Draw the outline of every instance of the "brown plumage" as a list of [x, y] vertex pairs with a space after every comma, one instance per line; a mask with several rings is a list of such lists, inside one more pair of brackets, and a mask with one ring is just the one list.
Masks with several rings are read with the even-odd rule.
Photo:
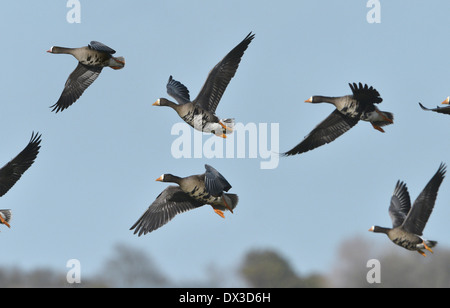
[[316, 104], [319, 103], [329, 103], [334, 105], [336, 109], [324, 120], [320, 123], [296, 146], [283, 155], [290, 156], [301, 154], [310, 151], [333, 141], [348, 131], [353, 127], [361, 120], [370, 122], [375, 129], [381, 132], [385, 132], [382, 127], [393, 123], [394, 115], [389, 112], [379, 110], [375, 104], [380, 104], [383, 100], [377, 90], [367, 85], [353, 83], [349, 85], [353, 94], [339, 97], [317, 96], [313, 96], [304, 102]]
[[153, 104], [155, 106], [166, 106], [174, 109], [181, 118], [188, 124], [199, 131], [211, 133], [221, 137], [226, 138], [226, 134], [233, 133], [234, 119], [226, 119], [220, 120], [215, 113], [219, 103], [228, 85], [238, 69], [241, 59], [255, 35], [250, 33], [247, 37], [225, 56], [210, 72], [203, 86], [196, 99], [191, 102], [189, 91], [186, 86], [170, 77], [167, 86], [167, 93], [176, 100], [178, 104], [162, 97]]
[[408, 250], [417, 251], [422, 255], [426, 256], [423, 250], [427, 250], [433, 253], [432, 248], [437, 245], [437, 241], [429, 241], [422, 238], [423, 231], [433, 210], [437, 196], [438, 190], [445, 176], [446, 170], [446, 164], [441, 164], [438, 170], [415, 201], [412, 208], [408, 191], [405, 183], [398, 181], [392, 197], [389, 209], [389, 213], [393, 224], [393, 228], [386, 228], [374, 226], [368, 230], [377, 233], [385, 233], [393, 243]]
[[116, 70], [121, 69], [125, 66], [125, 59], [122, 57], [114, 57], [111, 55], [115, 54], [115, 50], [99, 42], [92, 41], [88, 46], [79, 48], [52, 47], [47, 52], [55, 54], [69, 54], [75, 57], [79, 62], [75, 70], [70, 75], [66, 83], [63, 91], [57, 103], [50, 107], [57, 113], [66, 109], [79, 99], [84, 92], [97, 78], [104, 67], [110, 67]]
[[178, 214], [200, 207], [206, 204], [211, 205], [214, 211], [223, 218], [225, 217], [223, 212], [227, 210], [233, 212], [238, 202], [238, 196], [234, 194], [224, 193], [231, 189], [231, 186], [225, 178], [215, 169], [209, 165], [205, 165], [206, 172], [202, 174], [189, 176], [184, 178], [168, 174], [163, 175], [156, 181], [175, 183], [179, 186], [169, 186], [160, 194], [148, 209], [131, 228], [130, 230], [135, 230], [133, 234], [144, 235], [159, 228], [167, 223]]

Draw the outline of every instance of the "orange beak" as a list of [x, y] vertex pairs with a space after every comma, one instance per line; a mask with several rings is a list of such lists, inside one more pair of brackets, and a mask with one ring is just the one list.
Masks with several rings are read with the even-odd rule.
[[305, 103], [312, 103], [312, 97], [307, 100], [305, 100]]
[[160, 105], [159, 101], [157, 101], [152, 105], [155, 106], [159, 106]]
[[157, 179], [155, 180], [161, 182], [163, 181], [163, 176], [162, 176]]
[[450, 97], [449, 97], [444, 101], [443, 100], [442, 104], [450, 104]]

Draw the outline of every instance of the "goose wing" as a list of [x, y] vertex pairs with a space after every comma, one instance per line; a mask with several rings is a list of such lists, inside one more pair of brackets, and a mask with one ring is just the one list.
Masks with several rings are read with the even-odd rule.
[[410, 198], [406, 184], [400, 181], [398, 181], [395, 188], [394, 192], [391, 198], [391, 201], [389, 209], [389, 214], [392, 220], [393, 228], [397, 228], [403, 224], [411, 208], [411, 203]]
[[223, 94], [231, 80], [234, 76], [240, 63], [242, 57], [255, 35], [250, 33], [247, 37], [224, 57], [210, 72], [206, 80], [206, 81], [194, 102], [199, 105], [204, 109], [209, 111], [214, 114]]
[[167, 93], [172, 97], [180, 104], [185, 104], [190, 102], [190, 96], [189, 91], [186, 86], [184, 86], [181, 82], [174, 80], [171, 75], [170, 77], [166, 87], [167, 89]]
[[423, 231], [433, 210], [437, 196], [438, 190], [445, 176], [446, 170], [446, 164], [441, 164], [438, 170], [417, 198], [414, 203], [412, 208], [406, 218], [403, 224], [403, 228], [407, 231], [416, 235], [421, 236], [423, 235]]
[[305, 137], [304, 140], [291, 150], [285, 153], [284, 152], [284, 156], [290, 156], [300, 154], [312, 150], [321, 146], [325, 144], [330, 143], [349, 130], [358, 123], [359, 119], [346, 116], [337, 110], [336, 110], [332, 113], [323, 121], [310, 132], [310, 134]]
[[7, 193], [30, 167], [34, 162], [39, 152], [41, 140], [41, 135], [33, 133], [31, 138], [27, 146], [14, 158], [4, 166], [0, 170], [0, 197]]
[[215, 169], [211, 166], [206, 164], [205, 166], [206, 170], [205, 175], [205, 187], [208, 193], [215, 197], [222, 196], [223, 192], [225, 191], [225, 192], [229, 191], [232, 187], [228, 181]]
[[431, 111], [443, 114], [450, 114], [450, 106], [446, 107], [441, 107], [437, 106], [436, 108], [432, 109], [430, 109], [425, 107], [419, 102], [420, 107], [424, 110], [429, 111]]
[[100, 52], [104, 52], [112, 55], [113, 54], [117, 53], [116, 52], [115, 50], [105, 45], [104, 44], [97, 41], [91, 41], [89, 45], [88, 46], [92, 49]]
[[133, 234], [138, 234], [138, 236], [144, 235], [157, 229], [168, 223], [171, 220], [178, 214], [197, 208], [204, 204], [192, 198], [182, 191], [179, 186], [169, 186], [160, 194], [147, 210], [129, 230], [135, 230]]
[[349, 85], [353, 93], [353, 96], [356, 100], [364, 105], [374, 104], [378, 104], [382, 102], [383, 100], [380, 96], [379, 92], [371, 86], [370, 88], [367, 84], [363, 85], [360, 82], [359, 85], [355, 83]]
[[98, 77], [102, 70], [102, 67], [88, 66], [78, 62], [78, 65], [74, 71], [70, 75], [66, 83], [63, 91], [57, 103], [51, 106], [50, 108], [57, 113], [66, 109], [79, 99], [84, 92]]

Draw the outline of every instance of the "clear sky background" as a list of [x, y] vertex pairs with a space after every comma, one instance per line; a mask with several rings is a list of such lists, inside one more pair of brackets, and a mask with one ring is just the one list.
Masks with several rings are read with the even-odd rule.
[[[247, 1], [237, 0], [215, 1], [99, 1], [81, 0], [81, 24], [68, 24], [66, 1], [17, 1], [4, 2], [0, 11], [0, 28], [3, 45], [0, 102], [0, 164], [5, 164], [25, 147], [33, 130], [42, 133], [42, 149], [35, 163], [1, 201], [0, 207], [13, 209], [12, 229], [1, 226], [0, 240], [1, 244], [0, 264], [28, 268], [46, 266], [65, 271], [67, 259], [80, 259], [83, 275], [97, 272], [119, 242], [146, 250], [165, 273], [176, 280], [201, 277], [207, 265], [235, 266], [250, 248], [272, 248], [281, 252], [300, 273], [329, 270], [335, 261], [336, 250], [344, 239], [357, 235], [380, 244], [389, 240], [384, 236], [367, 232], [372, 225], [392, 226], [387, 209], [397, 180], [406, 181], [413, 201], [443, 162], [450, 164], [450, 116], [422, 111], [417, 102], [433, 108], [450, 95], [449, 21], [450, 1], [381, 1], [381, 24], [368, 24], [366, 1]], [[394, 112], [395, 122], [382, 134], [363, 121], [333, 143], [302, 155], [283, 159], [276, 170], [260, 170], [261, 159], [173, 159], [170, 149], [176, 137], [171, 135], [171, 128], [181, 121], [173, 110], [151, 106], [160, 97], [167, 97], [166, 84], [170, 74], [189, 87], [192, 99], [197, 95], [210, 69], [251, 31], [256, 34], [217, 109], [217, 114], [223, 118], [234, 117], [240, 123], [279, 123], [280, 152], [291, 149], [335, 108], [327, 104], [313, 105], [302, 102], [313, 95], [337, 96], [351, 94], [348, 82], [361, 82], [374, 86], [384, 99], [379, 109]], [[164, 172], [185, 176], [202, 173], [205, 163], [211, 164], [227, 178], [240, 198], [239, 206], [223, 220], [207, 206], [178, 216], [162, 228], [140, 239], [128, 230], [167, 185], [154, 180]], [[91, 40], [97, 40], [113, 48], [126, 59], [126, 68], [117, 72], [107, 68], [77, 102], [64, 112], [54, 115], [49, 107], [57, 101], [67, 78], [77, 65], [72, 56], [45, 53], [53, 45], [72, 47], [86, 46]], [[449, 248], [450, 174], [441, 187], [434, 212], [425, 230], [425, 236]], [[401, 249], [391, 244], [390, 250]]]

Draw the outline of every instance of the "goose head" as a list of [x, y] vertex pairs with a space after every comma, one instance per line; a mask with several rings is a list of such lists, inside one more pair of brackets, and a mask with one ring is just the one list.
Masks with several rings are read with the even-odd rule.
[[373, 226], [367, 231], [377, 233], [383, 233], [387, 234], [388, 233], [390, 229], [386, 228], [384, 228], [377, 226]]
[[162, 182], [166, 182], [179, 183], [177, 182], [181, 179], [180, 178], [171, 174], [163, 174], [157, 179], [155, 180], [157, 181]]
[[164, 98], [160, 98], [152, 105], [155, 106], [166, 106], [174, 108], [175, 106], [179, 106], [173, 102], [172, 102], [169, 100]]

